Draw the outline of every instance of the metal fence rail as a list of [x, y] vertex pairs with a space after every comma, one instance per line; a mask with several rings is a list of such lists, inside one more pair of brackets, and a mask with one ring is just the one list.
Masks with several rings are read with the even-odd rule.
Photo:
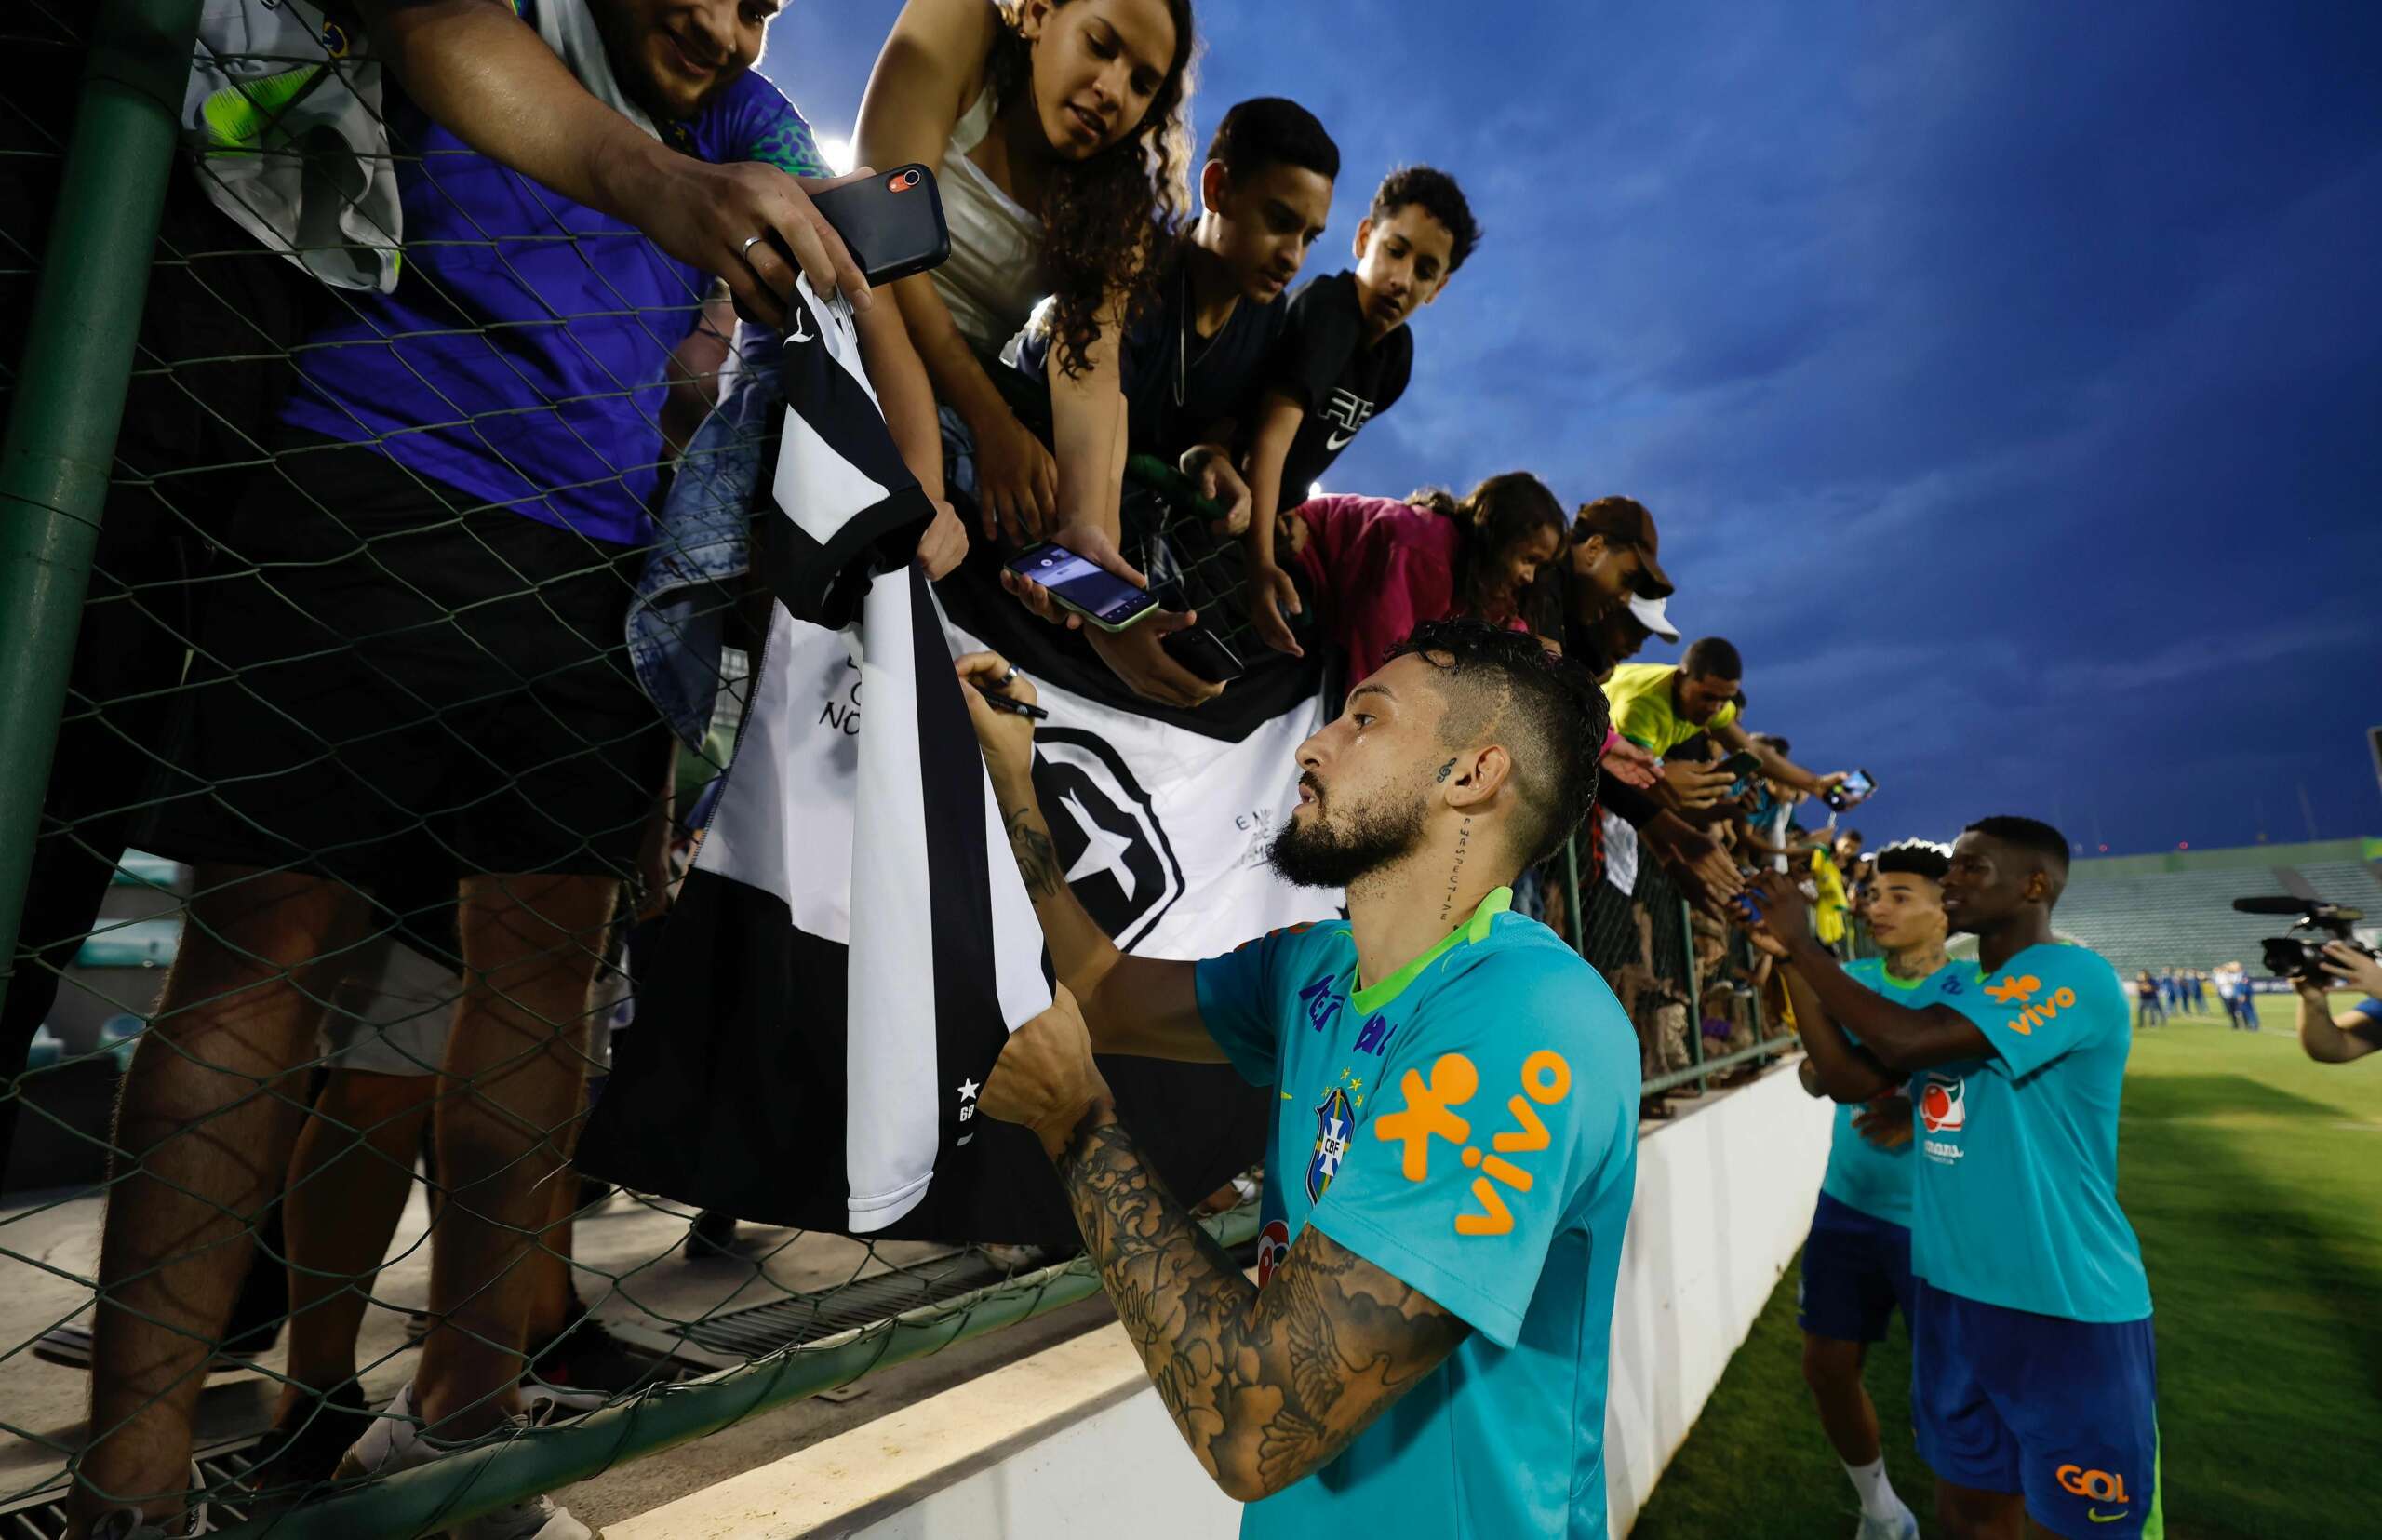
[[[402, 940], [453, 975], [427, 992], [422, 1013], [525, 1006], [456, 959], [453, 808], [407, 809], [404, 860], [446, 876], [444, 897], [414, 891], [337, 875], [370, 917], [288, 958], [264, 950], [248, 926], [265, 889], [196, 891], [188, 866], [140, 853], [145, 830], [183, 804], [239, 790], [194, 776], [183, 749], [192, 723], [245, 696], [281, 710], [263, 676], [319, 658], [300, 646], [244, 665], [219, 653], [210, 628], [241, 604], [270, 605], [321, 563], [248, 554], [230, 533], [234, 508], [288, 485], [287, 516], [345, 543], [338, 558], [383, 563], [390, 547], [352, 512], [293, 490], [305, 451], [279, 442], [252, 399], [288, 389], [306, 348], [265, 330], [241, 286], [273, 282], [273, 268], [207, 212], [176, 145], [199, 0], [32, 0], [0, 25], [0, 41], [86, 72], [69, 139], [31, 101], [0, 101], [0, 194], [47, 221], [46, 245], [0, 228], [0, 314], [7, 421], [0, 462], [0, 1262], [64, 1331], [87, 1324], [94, 1279], [25, 1239], [109, 1197], [181, 1195], [195, 1240], [141, 1274], [250, 1250], [322, 1307], [404, 1309], [366, 1269], [328, 1268], [282, 1226], [286, 1210], [362, 1172], [452, 1210], [455, 1173], [416, 1168], [421, 1141], [387, 1132], [458, 1117], [515, 1066], [421, 1078], [427, 1091], [401, 1111], [343, 1118], [318, 1103], [346, 1062], [310, 1051], [285, 1064], [228, 1065], [246, 1085], [208, 1117], [248, 1156], [293, 1141], [313, 1108], [319, 1164], [253, 1172], [244, 1197], [192, 1188], [111, 1121], [128, 1084], [174, 1073], [233, 998], [287, 992], [284, 1010], [327, 1017], [347, 1009], [352, 960], [380, 940]], [[1082, 1265], [783, 1233], [716, 1299], [669, 1292], [695, 1217], [634, 1196], [609, 1212], [650, 1227], [652, 1254], [593, 1262], [562, 1254], [561, 1223], [601, 1224], [598, 1206], [560, 1204], [550, 1221], [512, 1226], [522, 1261], [601, 1288], [589, 1307], [723, 1368], [691, 1380], [647, 1385], [575, 1421], [514, 1430], [484, 1448], [357, 1491], [313, 1480], [251, 1492], [238, 1484], [251, 1450], [209, 1451], [201, 1471], [235, 1534], [407, 1535], [430, 1531], [1091, 1294], [1098, 1279]], [[1640, 1037], [1650, 1104], [1783, 1052], [1743, 944], [1697, 920], [1650, 859], [1624, 889], [1587, 832], [1525, 885], [1529, 903], [1612, 981]], [[1167, 466], [1137, 463], [1127, 502], [1127, 552], [1161, 587], [1248, 652], [1240, 556]], [[0, 1399], [0, 1533], [52, 1534], [83, 1429], [31, 1421], [14, 1392]], [[559, 932], [537, 958], [619, 983], [621, 925], [606, 919]], [[678, 785], [690, 793], [723, 757], [743, 697], [743, 653], [719, 654], [719, 704], [705, 750], [680, 755]], [[587, 1056], [587, 1026], [610, 1005], [591, 998], [583, 1010], [534, 1013], [545, 1037], [522, 1055]], [[527, 1138], [516, 1160], [568, 1184], [575, 1110]], [[163, 1287], [111, 1303], [126, 1318], [188, 1335]], [[484, 542], [517, 530], [518, 514], [492, 504], [456, 511], [451, 526]], [[195, 994], [181, 976], [194, 956], [246, 962], [253, 976]], [[701, 335], [706, 296], [691, 289], [649, 323], [673, 338]], [[655, 440], [649, 464], [622, 454], [622, 483], [673, 474], [655, 409], [640, 407]], [[350, 765], [376, 751], [316, 733], [295, 752]], [[564, 578], [630, 583], [592, 542]], [[329, 868], [332, 850], [260, 864], [274, 880]], [[362, 686], [381, 687], [378, 655], [362, 643], [337, 660]], [[209, 1361], [193, 1338], [189, 1371], [156, 1393], [193, 1398]], [[0, 1342], [0, 1385], [29, 1370], [30, 1342]], [[1213, 1222], [1227, 1245], [1251, 1239], [1255, 1214], [1244, 1206]], [[618, 868], [629, 910], [652, 894], [645, 865]], [[649, 398], [653, 380], [619, 381], [581, 401]], [[354, 1391], [413, 1346], [359, 1358]], [[738, 595], [707, 597], [698, 618], [733, 625]], [[306, 299], [335, 317], [355, 301], [328, 290]], [[301, 1385], [301, 1403], [328, 1413], [330, 1392]], [[474, 426], [493, 442], [519, 429], [493, 419]], [[758, 427], [727, 450], [766, 452]], [[447, 727], [435, 703], [407, 727]], [[418, 626], [462, 628], [455, 609]], [[395, 161], [424, 153], [396, 136]]]

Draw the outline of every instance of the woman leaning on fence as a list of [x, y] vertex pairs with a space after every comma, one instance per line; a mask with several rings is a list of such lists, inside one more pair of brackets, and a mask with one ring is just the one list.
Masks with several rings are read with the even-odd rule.
[[[1187, 0], [908, 0], [876, 65], [856, 127], [859, 157], [879, 167], [919, 162], [936, 170], [951, 239], [950, 258], [931, 274], [901, 281], [892, 290], [943, 407], [955, 488], [978, 501], [985, 532], [1028, 542], [1080, 524], [1086, 544], [1096, 529], [1111, 539], [1124, 458], [1124, 422], [1118, 389], [1118, 323], [1142, 302], [1168, 233], [1186, 212], [1188, 144], [1183, 122], [1194, 23]], [[1061, 413], [1055, 455], [1016, 417], [987, 368], [1045, 294], [1054, 299], [1054, 387], [1108, 409]]]

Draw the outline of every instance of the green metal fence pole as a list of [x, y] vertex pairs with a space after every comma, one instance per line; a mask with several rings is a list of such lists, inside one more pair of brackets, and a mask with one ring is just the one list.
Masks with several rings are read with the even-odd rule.
[[[1700, 972], [1696, 954], [1692, 907], [1682, 897], [1679, 904], [1682, 957], [1684, 961], [1689, 1018], [1688, 1032], [1690, 1051], [1695, 1067], [1700, 1071], [1706, 1070], [1702, 1020]], [[1696, 1081], [1699, 1097], [1709, 1090], [1708, 1074], [1699, 1073]]]
[[75, 124], [64, 158], [57, 219], [43, 261], [0, 460], [0, 997], [5, 998], [85, 590], [134, 355], [136, 337], [202, 0], [101, 0]]
[[[1749, 1026], [1756, 1044], [1767, 1043], [1769, 1038], [1764, 991], [1751, 986], [1752, 967], [1746, 966], [1739, 968], [1739, 975], [1745, 985], [1740, 990], [1748, 999]], [[1750, 960], [1749, 944], [1745, 941], [1741, 933], [1737, 942], [1738, 949]]]

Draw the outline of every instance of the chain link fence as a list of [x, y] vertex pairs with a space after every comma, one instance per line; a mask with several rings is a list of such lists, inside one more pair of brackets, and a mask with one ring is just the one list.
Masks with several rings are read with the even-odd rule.
[[[0, 25], [16, 76], [0, 108], [0, 364], [8, 427], [0, 576], [0, 1255], [9, 1327], [0, 1345], [0, 1533], [58, 1534], [74, 1467], [102, 1491], [138, 1496], [85, 1447], [187, 1425], [200, 1458], [188, 1483], [235, 1533], [399, 1535], [428, 1532], [1094, 1292], [1095, 1276], [1070, 1258], [769, 1229], [582, 1182], [569, 1160], [615, 1031], [636, 1031], [634, 979], [673, 871], [688, 859], [686, 814], [732, 743], [764, 606], [737, 556], [776, 414], [710, 409], [733, 365], [725, 314], [689, 273], [661, 263], [631, 292], [616, 232], [480, 233], [403, 252], [415, 330], [320, 273], [400, 260], [386, 205], [359, 197], [302, 271], [227, 215], [172, 141], [204, 140], [214, 174], [253, 189], [256, 165], [305, 163], [326, 112], [366, 82], [363, 57], [332, 23], [282, 55], [211, 58], [227, 83], [184, 114], [196, 0], [29, 1]], [[1536, 906], [1614, 983], [1641, 1035], [1651, 1099], [1777, 1052], [1751, 958], [1688, 908], [1650, 860], [1622, 891], [1601, 834], [1587, 832], [1532, 883]], [[1168, 466], [1134, 465], [1127, 552], [1246, 656], [1239, 550]], [[485, 1448], [357, 1490], [337, 1465], [408, 1379], [470, 1413], [515, 1386], [539, 1417], [488, 1425]], [[410, 164], [435, 196], [455, 141], [366, 110], [384, 146], [348, 167], [364, 179]], [[474, 326], [479, 281], [574, 294], [506, 335]], [[470, 376], [553, 364], [513, 405], [488, 406]], [[119, 1349], [83, 1424], [94, 1320], [103, 1308]], [[1254, 1212], [1229, 1188], [1208, 1200], [1228, 1245], [1251, 1239]], [[400, 423], [355, 381], [445, 406]], [[201, 1396], [224, 1373], [261, 1375], [268, 1396]], [[634, 607], [664, 669], [622, 639]], [[96, 1299], [103, 1201], [113, 1293]]]

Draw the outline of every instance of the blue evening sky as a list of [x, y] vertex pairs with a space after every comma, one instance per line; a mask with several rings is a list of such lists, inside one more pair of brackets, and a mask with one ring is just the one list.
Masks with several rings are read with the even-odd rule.
[[[1746, 653], [1751, 724], [1788, 735], [1807, 766], [1870, 768], [1885, 789], [1858, 820], [1871, 838], [1949, 835], [1970, 817], [2009, 810], [2058, 820], [2073, 839], [2117, 852], [2305, 838], [2324, 837], [2382, 833], [2382, 797], [2362, 733], [2382, 713], [2382, 7], [2353, 4], [1564, 5], [1361, 0], [1265, 6], [1207, 2], [1196, 117], [1200, 142], [1227, 104], [1253, 94], [1298, 98], [1332, 130], [1345, 161], [1331, 227], [1307, 273], [1336, 271], [1381, 171], [1424, 160], [1461, 178], [1488, 236], [1416, 331], [1414, 385], [1333, 469], [1332, 489], [1392, 494], [1526, 467], [1571, 503], [1619, 491], [1655, 511], [1685, 636], [1725, 635]], [[847, 134], [895, 4], [792, 0], [765, 65], [823, 134]]]

